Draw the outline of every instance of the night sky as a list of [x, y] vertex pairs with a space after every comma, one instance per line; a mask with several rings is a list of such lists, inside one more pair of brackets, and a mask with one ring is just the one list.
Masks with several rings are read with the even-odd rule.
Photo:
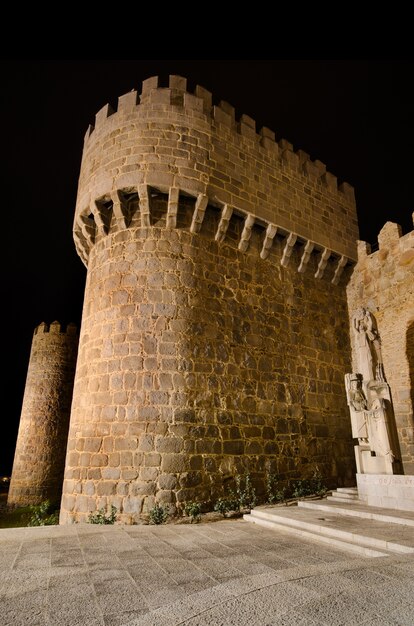
[[170, 73], [187, 77], [190, 91], [198, 84], [210, 90], [215, 104], [224, 99], [236, 107], [236, 118], [245, 112], [257, 121], [257, 130], [266, 125], [276, 132], [277, 139], [284, 138], [327, 165], [329, 171], [355, 187], [361, 238], [375, 245], [378, 232], [387, 220], [398, 222], [406, 233], [412, 229], [413, 193], [414, 99], [412, 89], [414, 61], [301, 61], [157, 60], [135, 61], [5, 61], [1, 62], [2, 157], [3, 237], [3, 362], [4, 374], [2, 434], [0, 449], [0, 473], [10, 474], [22, 401], [33, 330], [42, 321], [80, 322], [86, 270], [76, 254], [72, 239], [72, 226], [84, 133], [99, 109], [108, 102], [115, 108], [118, 96], [134, 89], [140, 90], [142, 80], [158, 74], [165, 82]]

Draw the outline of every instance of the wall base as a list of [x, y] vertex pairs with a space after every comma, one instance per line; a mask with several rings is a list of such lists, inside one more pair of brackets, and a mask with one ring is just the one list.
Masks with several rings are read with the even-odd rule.
[[414, 511], [414, 475], [363, 474], [356, 474], [359, 499], [369, 505], [374, 506], [399, 510]]

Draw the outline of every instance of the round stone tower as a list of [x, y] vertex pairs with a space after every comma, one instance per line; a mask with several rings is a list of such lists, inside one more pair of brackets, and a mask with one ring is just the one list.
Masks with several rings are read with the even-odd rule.
[[78, 252], [88, 269], [61, 508], [61, 523], [85, 520], [91, 511], [115, 505], [121, 521], [132, 522], [159, 502], [168, 504], [173, 512], [189, 499], [212, 503], [235, 474], [249, 473], [260, 492], [267, 470], [285, 479], [311, 476], [316, 467], [340, 485], [352, 480], [353, 454], [343, 380], [349, 364], [348, 326], [344, 280], [356, 254], [357, 224], [353, 189], [344, 182], [341, 186], [322, 164], [283, 140], [276, 142], [274, 133], [265, 128], [257, 135], [254, 120], [244, 115], [236, 122], [234, 108], [225, 102], [213, 107], [211, 93], [200, 87], [188, 94], [184, 77], [170, 76], [169, 87], [161, 88], [156, 77], [144, 81], [140, 97], [135, 90], [119, 98], [117, 112], [105, 105], [86, 134], [73, 233]]
[[8, 505], [23, 506], [37, 504], [47, 499], [57, 504], [61, 496], [65, 456], [78, 343], [77, 326], [69, 324], [66, 331], [62, 331], [59, 322], [54, 321], [49, 327], [43, 322], [35, 329], [32, 344], [15, 453], [13, 468], [8, 498]]

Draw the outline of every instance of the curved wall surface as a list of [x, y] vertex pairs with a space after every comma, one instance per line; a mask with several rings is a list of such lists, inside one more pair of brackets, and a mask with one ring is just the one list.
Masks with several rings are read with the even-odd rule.
[[62, 332], [59, 322], [53, 322], [50, 327], [43, 323], [36, 328], [33, 337], [23, 402], [8, 500], [9, 505], [23, 506], [37, 504], [47, 499], [56, 504], [61, 496], [69, 420], [78, 344], [78, 337], [75, 326], [71, 324]]
[[197, 87], [196, 95], [186, 93], [184, 79], [170, 76], [170, 89], [157, 88], [156, 78], [145, 81], [139, 105], [134, 91], [119, 99], [118, 111], [112, 115], [106, 106], [97, 116], [95, 129], [86, 134], [74, 228], [75, 243], [88, 269], [61, 510], [61, 523], [87, 519], [89, 512], [114, 504], [122, 521], [133, 522], [157, 502], [168, 503], [172, 512], [190, 500], [213, 502], [236, 474], [250, 473], [259, 492], [263, 492], [266, 472], [277, 473], [282, 480], [311, 476], [316, 468], [338, 484], [350, 484], [354, 471], [352, 443], [342, 376], [350, 367], [345, 286], [355, 254], [356, 218], [352, 190], [347, 185], [337, 188], [336, 179], [303, 153], [295, 153], [287, 142], [276, 143], [270, 130], [256, 136], [253, 120], [244, 116], [237, 124], [230, 104], [211, 108], [211, 94]]

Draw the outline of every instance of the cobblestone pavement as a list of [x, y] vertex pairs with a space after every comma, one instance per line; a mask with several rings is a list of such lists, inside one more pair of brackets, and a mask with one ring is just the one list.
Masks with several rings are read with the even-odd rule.
[[144, 626], [249, 625], [254, 626], [287, 625], [357, 625], [373, 626], [414, 624], [414, 557], [405, 555], [374, 558], [366, 558], [314, 542], [299, 539], [289, 534], [257, 527], [240, 520], [224, 520], [214, 523], [193, 525], [139, 526], [104, 526], [80, 525], [0, 530], [0, 626]]

